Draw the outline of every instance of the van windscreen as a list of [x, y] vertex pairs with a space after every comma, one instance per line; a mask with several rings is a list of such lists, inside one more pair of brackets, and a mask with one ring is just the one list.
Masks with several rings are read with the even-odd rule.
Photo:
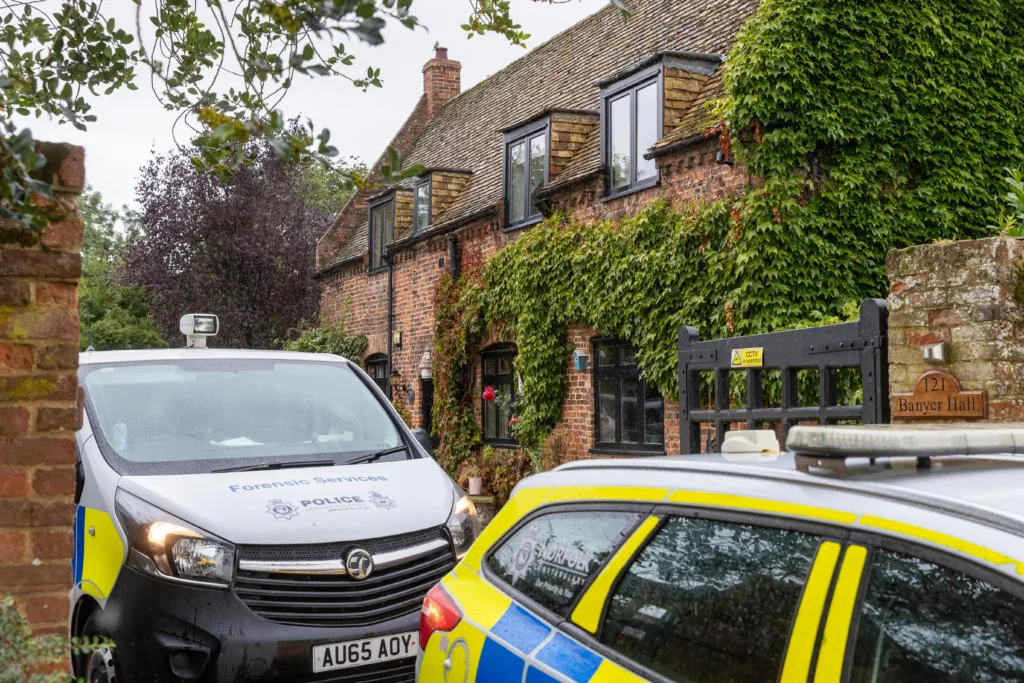
[[85, 389], [90, 422], [107, 461], [121, 474], [163, 474], [204, 472], [253, 464], [332, 460], [336, 465], [366, 454], [396, 447], [403, 443], [394, 422], [375, 393], [345, 364], [254, 359], [171, 360], [81, 366], [80, 380]]

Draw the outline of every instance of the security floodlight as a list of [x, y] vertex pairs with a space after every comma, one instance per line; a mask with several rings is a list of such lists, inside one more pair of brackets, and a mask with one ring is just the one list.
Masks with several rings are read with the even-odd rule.
[[219, 320], [217, 316], [212, 314], [186, 314], [180, 319], [179, 326], [180, 332], [185, 335], [187, 340], [186, 348], [206, 348], [206, 338], [217, 335], [219, 328]]

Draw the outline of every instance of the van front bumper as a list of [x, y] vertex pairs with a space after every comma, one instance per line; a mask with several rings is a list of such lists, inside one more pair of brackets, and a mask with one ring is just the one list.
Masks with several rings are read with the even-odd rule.
[[129, 567], [123, 567], [100, 618], [100, 623], [114, 642], [122, 678], [131, 683], [179, 683], [186, 680], [201, 683], [267, 682], [282, 683], [320, 683], [377, 680], [401, 682], [414, 680], [415, 657], [381, 664], [316, 674], [312, 670], [312, 646], [418, 630], [419, 614], [414, 613], [365, 627], [348, 628], [295, 626], [272, 623], [257, 616], [232, 592], [178, 584], [154, 578]]

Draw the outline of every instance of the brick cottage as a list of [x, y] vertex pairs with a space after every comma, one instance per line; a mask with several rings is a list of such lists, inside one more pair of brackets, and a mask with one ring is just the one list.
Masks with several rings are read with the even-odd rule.
[[[610, 4], [467, 91], [460, 89], [460, 64], [439, 47], [423, 68], [425, 93], [391, 143], [407, 163], [426, 167], [419, 177], [355, 194], [317, 245], [317, 270], [325, 318], [332, 322], [345, 315], [348, 331], [365, 333], [370, 340], [362, 364], [387, 391], [393, 372], [412, 415], [413, 426], [429, 428], [432, 393], [430, 373], [434, 326], [433, 299], [438, 280], [446, 271], [456, 273], [461, 260], [487, 257], [556, 210], [581, 219], [613, 219], [630, 215], [659, 196], [681, 203], [739, 192], [746, 177], [721, 148], [717, 128], [705, 104], [722, 96], [722, 62], [741, 25], [758, 8], [758, 0], [632, 0], [629, 19]], [[575, 370], [571, 353], [565, 360], [570, 386], [562, 417], [568, 432], [569, 458], [598, 454], [679, 453], [678, 418], [673, 399], [640, 380], [631, 349], [579, 325], [569, 328], [570, 344], [589, 359], [586, 370]], [[516, 341], [492, 336], [481, 350], [474, 375], [478, 390], [488, 384], [502, 392], [516, 392], [513, 367]], [[508, 420], [495, 403], [479, 400], [478, 415], [486, 443], [509, 446]]]

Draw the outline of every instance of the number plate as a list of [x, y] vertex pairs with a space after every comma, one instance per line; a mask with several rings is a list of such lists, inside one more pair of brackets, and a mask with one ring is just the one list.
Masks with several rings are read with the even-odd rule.
[[323, 672], [416, 656], [418, 632], [409, 632], [332, 644], [314, 646], [312, 652], [314, 673]]

